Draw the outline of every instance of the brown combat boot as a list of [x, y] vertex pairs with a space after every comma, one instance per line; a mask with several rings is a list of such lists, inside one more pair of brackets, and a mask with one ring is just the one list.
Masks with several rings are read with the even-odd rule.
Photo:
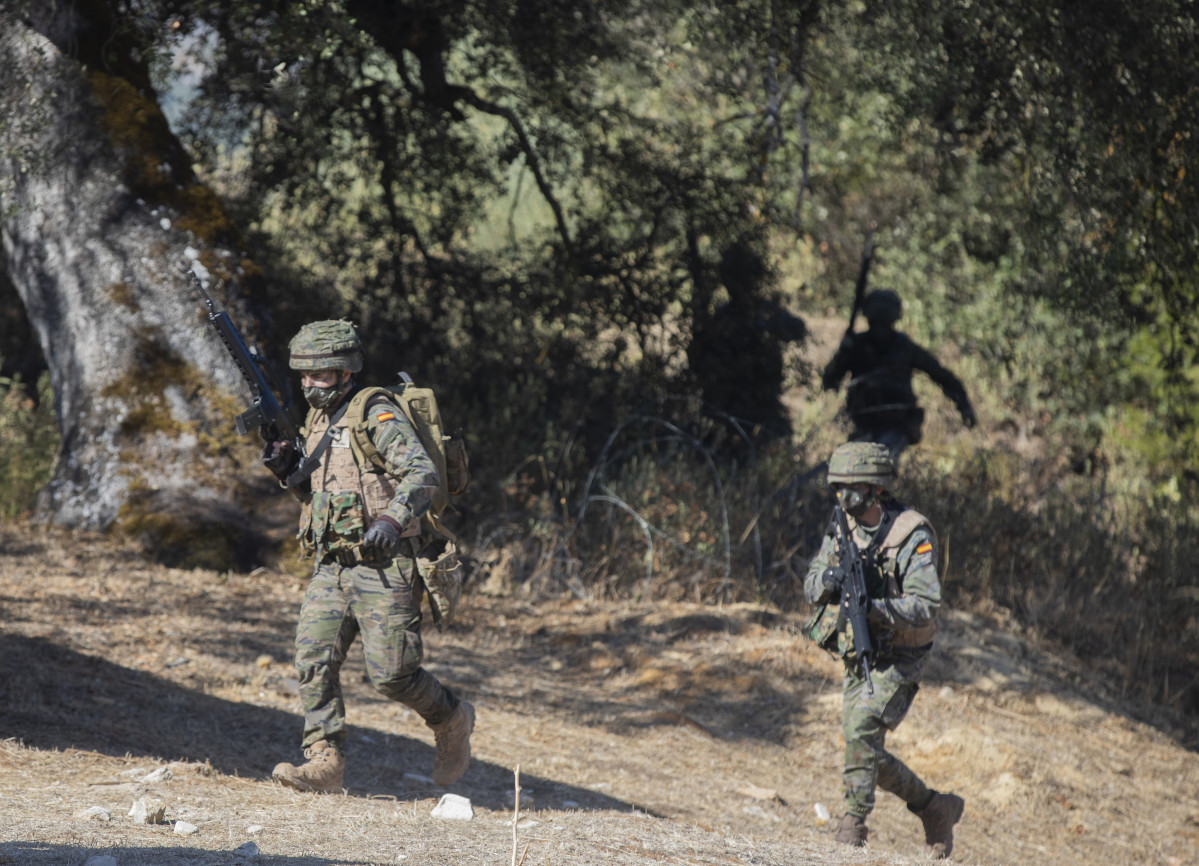
[[341, 790], [345, 763], [344, 757], [338, 749], [324, 740], [315, 743], [304, 751], [307, 761], [298, 767], [288, 763], [279, 763], [274, 769], [272, 774], [274, 779], [287, 787], [306, 792], [329, 792]]
[[435, 736], [436, 750], [434, 766], [432, 777], [435, 784], [442, 786], [449, 786], [458, 780], [467, 769], [471, 758], [470, 737], [475, 723], [475, 709], [469, 702], [461, 701], [449, 719], [439, 725], [431, 726]]
[[865, 818], [847, 813], [842, 818], [836, 837], [837, 842], [854, 847], [864, 847], [867, 841], [868, 831]]
[[949, 857], [953, 849], [953, 827], [961, 818], [964, 812], [964, 800], [959, 796], [952, 794], [935, 793], [932, 799], [924, 809], [919, 811], [912, 810], [922, 821], [925, 833], [926, 852], [935, 859], [944, 859]]

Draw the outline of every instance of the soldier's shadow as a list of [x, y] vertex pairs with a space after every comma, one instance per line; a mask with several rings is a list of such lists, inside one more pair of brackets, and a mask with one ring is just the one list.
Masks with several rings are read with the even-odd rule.
[[[12, 738], [37, 749], [79, 749], [109, 755], [206, 762], [223, 774], [266, 781], [278, 759], [299, 759], [297, 746], [303, 720], [295, 714], [206, 695], [154, 675], [69, 649], [45, 639], [0, 633], [0, 739]], [[432, 741], [420, 742], [379, 730], [351, 726], [349, 737], [353, 759], [345, 781], [350, 795], [422, 799], [451, 791], [469, 797], [474, 805], [495, 810], [511, 809], [512, 770], [479, 760], [477, 754], [465, 777], [449, 790], [435, 786], [427, 776], [433, 765]], [[587, 789], [522, 774], [521, 785], [537, 792], [537, 806], [629, 811], [634, 805]]]

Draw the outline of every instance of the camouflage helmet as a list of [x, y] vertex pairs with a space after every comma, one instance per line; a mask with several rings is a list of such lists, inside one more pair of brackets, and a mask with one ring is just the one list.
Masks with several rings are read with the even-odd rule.
[[898, 294], [891, 290], [885, 289], [878, 289], [867, 294], [862, 305], [862, 311], [867, 320], [873, 322], [892, 323], [900, 319], [902, 315], [902, 302]]
[[829, 485], [865, 483], [880, 487], [890, 492], [896, 476], [895, 464], [887, 447], [876, 442], [850, 442], [841, 445], [835, 449], [829, 460], [827, 478]]
[[290, 356], [289, 365], [291, 369], [301, 371], [336, 369], [356, 373], [362, 370], [364, 356], [360, 340], [352, 324], [346, 320], [323, 320], [304, 325], [291, 341], [289, 345]]

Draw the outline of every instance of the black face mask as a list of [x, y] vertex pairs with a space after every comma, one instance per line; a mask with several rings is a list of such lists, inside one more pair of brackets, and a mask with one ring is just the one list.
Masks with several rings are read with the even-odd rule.
[[321, 387], [313, 386], [303, 388], [303, 394], [309, 405], [316, 409], [321, 410], [327, 409], [334, 405], [342, 392], [343, 384], [339, 383], [329, 387]]
[[875, 502], [875, 497], [873, 493], [863, 493], [853, 488], [846, 487], [836, 489], [836, 494], [838, 501], [847, 514], [857, 519], [861, 518], [871, 507]]

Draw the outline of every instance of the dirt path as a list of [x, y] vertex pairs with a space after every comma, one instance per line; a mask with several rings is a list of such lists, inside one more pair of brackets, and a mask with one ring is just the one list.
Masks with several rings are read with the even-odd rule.
[[[840, 756], [838, 666], [799, 638], [798, 618], [749, 606], [617, 605], [467, 597], [462, 621], [449, 634], [428, 634], [429, 667], [477, 705], [476, 762], [452, 792], [471, 798], [472, 822], [442, 822], [429, 814], [444, 792], [431, 784], [432, 738], [416, 716], [373, 694], [354, 655], [343, 677], [352, 725], [344, 796], [300, 796], [268, 781], [274, 762], [295, 759], [301, 720], [288, 657], [303, 581], [280, 574], [230, 575], [162, 569], [98, 538], [0, 525], [0, 864], [272, 864], [511, 863], [513, 768], [520, 765], [523, 808], [515, 846], [524, 864], [740, 863], [803, 864], [921, 862], [919, 821], [882, 794], [866, 852], [845, 851], [832, 843], [833, 822], [818, 824], [815, 803], [837, 815]], [[954, 860], [982, 864], [1199, 864], [1199, 756], [1178, 747], [1168, 733], [1132, 721], [1074, 666], [978, 618], [950, 612], [926, 683], [910, 716], [890, 740], [894, 750], [935, 786], [960, 792], [968, 801]], [[135, 825], [126, 814], [137, 798], [162, 801], [168, 824]], [[92, 806], [108, 811], [111, 820], [81, 816]]]

